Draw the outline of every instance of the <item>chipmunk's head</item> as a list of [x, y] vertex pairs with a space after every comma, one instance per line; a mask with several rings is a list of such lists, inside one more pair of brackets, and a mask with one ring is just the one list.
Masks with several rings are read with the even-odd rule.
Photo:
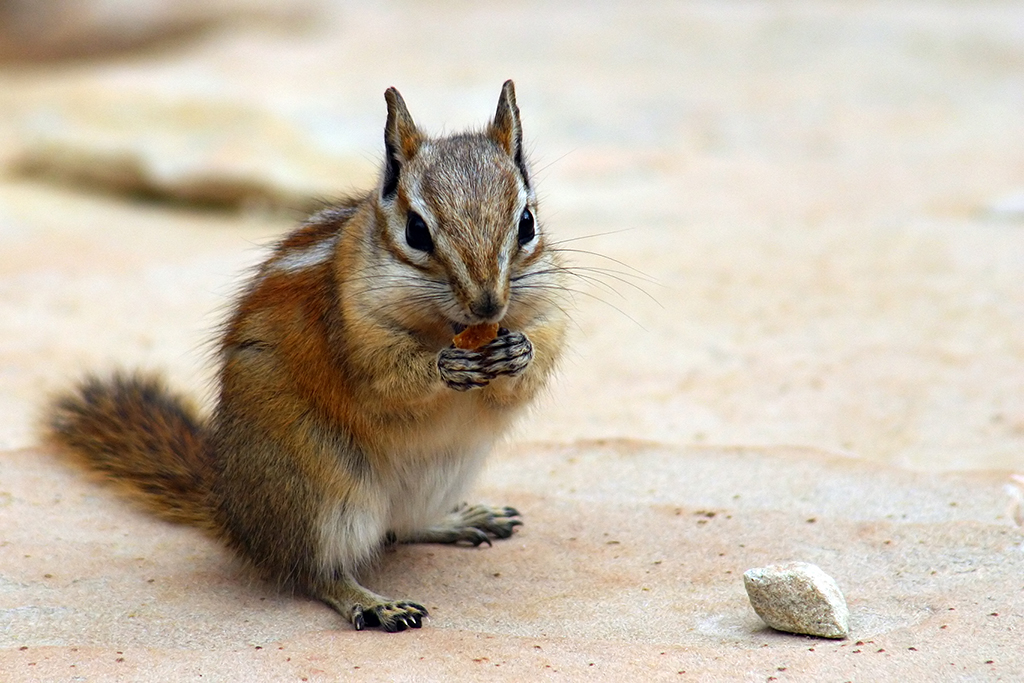
[[494, 118], [483, 132], [432, 139], [421, 133], [414, 123], [399, 92], [392, 87], [385, 94], [388, 112], [385, 134], [385, 162], [379, 189], [377, 237], [389, 259], [380, 268], [393, 285], [389, 303], [405, 322], [415, 326], [443, 323], [454, 326], [499, 322], [514, 329], [542, 314], [550, 304], [558, 269], [554, 254], [547, 246], [537, 215], [537, 202], [524, 156], [520, 120], [512, 81], [505, 82]]

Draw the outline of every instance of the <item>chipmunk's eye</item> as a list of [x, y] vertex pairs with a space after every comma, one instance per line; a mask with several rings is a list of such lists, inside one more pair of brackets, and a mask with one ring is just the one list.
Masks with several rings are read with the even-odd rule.
[[418, 213], [411, 211], [408, 214], [405, 235], [408, 245], [414, 249], [429, 253], [433, 251], [434, 245], [429, 230], [425, 221]]
[[521, 215], [518, 226], [518, 245], [523, 246], [533, 240], [535, 236], [535, 221], [532, 212], [526, 207]]

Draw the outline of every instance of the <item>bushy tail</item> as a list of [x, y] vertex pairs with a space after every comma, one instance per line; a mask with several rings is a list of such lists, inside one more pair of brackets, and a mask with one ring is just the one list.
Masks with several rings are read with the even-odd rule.
[[214, 473], [209, 442], [202, 421], [186, 399], [169, 391], [158, 377], [118, 373], [108, 380], [89, 375], [71, 391], [54, 397], [46, 415], [45, 429], [49, 441], [114, 482], [125, 486], [131, 495], [164, 519], [210, 528], [212, 523], [211, 489]]

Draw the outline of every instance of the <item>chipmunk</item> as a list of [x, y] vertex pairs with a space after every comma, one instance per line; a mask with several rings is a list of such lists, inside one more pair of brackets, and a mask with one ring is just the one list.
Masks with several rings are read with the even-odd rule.
[[[427, 611], [420, 603], [383, 597], [361, 586], [355, 577], [389, 542], [490, 544], [490, 538], [507, 538], [521, 522], [515, 508], [458, 505], [493, 443], [546, 383], [562, 350], [567, 319], [559, 302], [564, 267], [537, 220], [537, 198], [525, 156], [513, 82], [504, 83], [494, 117], [484, 131], [432, 139], [419, 130], [396, 88], [386, 90], [385, 160], [376, 189], [318, 212], [280, 241], [244, 287], [219, 338], [219, 391], [212, 415], [203, 418], [187, 399], [168, 391], [159, 377], [119, 372], [107, 380], [92, 376], [50, 403], [46, 421], [47, 440], [130, 489], [153, 513], [209, 530], [269, 579], [324, 601], [360, 630], [375, 626], [391, 632], [420, 627]], [[501, 323], [497, 337], [477, 350], [456, 348], [451, 337], [468, 326]]]

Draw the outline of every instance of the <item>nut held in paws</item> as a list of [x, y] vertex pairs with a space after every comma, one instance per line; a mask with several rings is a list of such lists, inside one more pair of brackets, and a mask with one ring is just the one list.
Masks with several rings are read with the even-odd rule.
[[475, 350], [495, 339], [498, 333], [499, 326], [496, 322], [492, 324], [480, 324], [467, 327], [461, 332], [454, 337], [452, 341], [456, 348], [470, 350]]

